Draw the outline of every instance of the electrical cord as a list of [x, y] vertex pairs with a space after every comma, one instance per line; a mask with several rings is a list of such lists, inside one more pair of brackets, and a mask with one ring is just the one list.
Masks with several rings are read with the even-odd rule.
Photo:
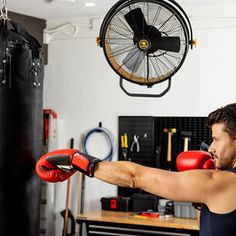
[[108, 139], [110, 146], [108, 155], [104, 158], [103, 157], [102, 161], [111, 161], [113, 156], [115, 152], [115, 141], [113, 136], [109, 130], [105, 128], [101, 127], [97, 127], [90, 130], [86, 133], [84, 138], [83, 141], [82, 147], [85, 154], [90, 155], [88, 151], [87, 144], [88, 140], [91, 136], [92, 134], [96, 133], [100, 133], [104, 134], [107, 139]]

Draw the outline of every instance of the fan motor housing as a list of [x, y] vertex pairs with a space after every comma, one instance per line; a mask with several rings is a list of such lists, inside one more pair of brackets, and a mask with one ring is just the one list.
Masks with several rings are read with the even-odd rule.
[[138, 48], [143, 51], [148, 51], [151, 47], [151, 42], [147, 39], [142, 39], [138, 41]]

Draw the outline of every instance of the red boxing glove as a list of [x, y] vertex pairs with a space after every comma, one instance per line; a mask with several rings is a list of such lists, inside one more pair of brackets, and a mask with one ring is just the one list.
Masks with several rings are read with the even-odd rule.
[[[215, 165], [211, 155], [207, 152], [203, 151], [186, 151], [179, 154], [176, 159], [176, 163], [178, 171], [192, 170], [195, 169], [214, 169], [215, 167]], [[193, 207], [196, 209], [201, 210], [202, 204], [200, 203], [192, 203]]]
[[62, 150], [58, 150], [50, 152], [41, 157], [38, 161], [36, 165], [36, 172], [41, 179], [48, 182], [60, 182], [64, 181], [70, 177], [77, 170], [85, 174], [90, 177], [94, 177], [94, 169], [97, 163], [101, 161], [100, 159], [84, 154], [74, 149], [64, 149]]
[[192, 170], [195, 169], [214, 169], [215, 167], [215, 165], [211, 155], [207, 152], [203, 151], [186, 151], [179, 154], [176, 159], [176, 163], [178, 171]]

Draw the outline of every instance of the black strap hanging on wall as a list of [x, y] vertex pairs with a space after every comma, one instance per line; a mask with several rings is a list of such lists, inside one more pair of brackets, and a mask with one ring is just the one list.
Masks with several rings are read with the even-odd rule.
[[41, 193], [41, 184], [34, 171], [37, 158], [42, 155], [42, 143], [43, 105], [42, 101], [43, 91], [43, 53], [40, 45], [36, 39], [31, 36], [23, 26], [18, 23], [11, 21], [7, 21], [1, 17], [0, 22], [0, 123], [0, 220], [0, 229], [1, 235], [16, 235], [21, 234], [25, 236], [38, 236], [39, 232], [39, 224]]

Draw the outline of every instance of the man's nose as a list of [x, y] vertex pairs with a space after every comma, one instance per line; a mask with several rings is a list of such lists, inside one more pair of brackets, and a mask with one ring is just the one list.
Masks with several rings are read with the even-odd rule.
[[214, 147], [213, 149], [213, 144], [211, 143], [208, 149], [208, 152], [212, 154], [216, 153], [215, 152]]

